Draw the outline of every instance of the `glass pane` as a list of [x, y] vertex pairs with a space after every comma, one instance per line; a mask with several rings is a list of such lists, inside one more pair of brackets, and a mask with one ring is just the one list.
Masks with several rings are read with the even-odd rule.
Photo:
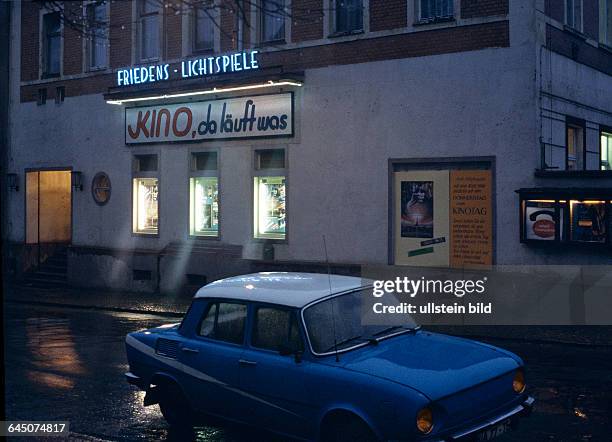
[[256, 154], [258, 159], [257, 166], [258, 169], [283, 169], [285, 166], [285, 149], [267, 149], [257, 151]]
[[271, 350], [278, 351], [282, 345], [286, 345], [289, 339], [290, 311], [271, 308], [257, 308], [256, 321], [253, 337], [253, 345], [257, 347]]
[[210, 15], [214, 11], [211, 9], [202, 9], [208, 7], [204, 5], [197, 10], [195, 18], [194, 41], [194, 50], [209, 50], [214, 48], [214, 23]]
[[420, 0], [420, 18], [424, 20], [429, 20], [439, 18], [445, 18], [453, 16], [453, 0]]
[[193, 170], [199, 171], [210, 170], [217, 170], [217, 152], [202, 152], [198, 153], [194, 153], [193, 156], [194, 160], [193, 165]]
[[605, 22], [605, 37], [604, 41], [607, 45], [612, 46], [612, 0], [607, 0], [605, 6], [604, 16]]
[[191, 235], [217, 236], [219, 223], [218, 216], [218, 178], [214, 177], [199, 177], [190, 179], [190, 197], [192, 202], [191, 207]]
[[90, 39], [90, 67], [94, 68], [105, 67], [107, 60], [107, 42], [106, 5], [91, 5], [88, 10]]
[[348, 32], [362, 29], [362, 4], [361, 0], [337, 0], [336, 5], [336, 31], [341, 32]]
[[158, 233], [158, 178], [136, 178], [134, 182], [134, 231], [137, 233], [143, 233], [154, 234]]
[[247, 309], [245, 305], [241, 304], [224, 303], [220, 303], [218, 307], [218, 315], [216, 327], [214, 333], [214, 338], [220, 340], [240, 344], [243, 342], [245, 320], [246, 320]]
[[141, 20], [141, 51], [142, 53], [141, 58], [146, 59], [159, 57], [159, 31], [158, 14], [149, 16], [143, 17]]
[[285, 201], [285, 177], [255, 177], [255, 236], [280, 239], [284, 239], [285, 235], [286, 220]]
[[602, 243], [606, 241], [605, 208], [605, 201], [570, 201], [570, 238], [572, 241], [585, 242], [595, 242]]
[[612, 134], [602, 133], [600, 141], [601, 145], [601, 170], [612, 170], [610, 162], [612, 158]]
[[282, 0], [264, 1], [262, 3], [262, 23], [263, 31], [262, 33], [263, 41], [274, 41], [283, 40], [285, 37], [285, 18], [282, 12], [284, 8], [284, 3]]
[[142, 0], [141, 5], [141, 10], [143, 14], [158, 12], [160, 4], [159, 0]]
[[202, 321], [199, 334], [206, 337], [211, 336], [213, 332], [215, 319], [217, 308], [217, 304], [211, 305]]
[[577, 147], [578, 129], [574, 127], [568, 126], [567, 131], [567, 166], [568, 170], [577, 170]]
[[48, 38], [47, 66], [47, 74], [59, 74], [60, 70], [60, 36], [53, 36]]

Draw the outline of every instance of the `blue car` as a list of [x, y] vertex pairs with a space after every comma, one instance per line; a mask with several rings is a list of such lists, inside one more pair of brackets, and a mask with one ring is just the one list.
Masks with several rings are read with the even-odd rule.
[[411, 323], [392, 327], [361, 324], [361, 299], [373, 293], [365, 280], [354, 277], [301, 273], [259, 273], [216, 281], [200, 289], [181, 323], [130, 333], [125, 340], [130, 371], [126, 375], [128, 381], [146, 392], [145, 405], [158, 404], [170, 426], [189, 425], [197, 412], [269, 430], [295, 439], [331, 441], [431, 441], [490, 440], [515, 426], [520, 417], [530, 414], [534, 399], [527, 395], [522, 359], [510, 352], [477, 342], [428, 332]]

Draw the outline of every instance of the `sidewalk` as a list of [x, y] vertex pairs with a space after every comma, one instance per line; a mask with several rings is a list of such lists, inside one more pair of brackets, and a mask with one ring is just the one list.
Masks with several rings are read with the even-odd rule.
[[[67, 308], [82, 308], [176, 317], [181, 318], [187, 310], [192, 300], [192, 295], [166, 295], [142, 293], [104, 291], [89, 289], [66, 288], [62, 289], [37, 289], [15, 285], [7, 285], [4, 297], [6, 303], [48, 306]], [[612, 345], [612, 326], [426, 326], [426, 330], [477, 339], [487, 339], [523, 341], [582, 346], [605, 346]]]
[[5, 302], [31, 305], [54, 306], [68, 308], [86, 308], [111, 311], [115, 311], [168, 316], [182, 317], [191, 303], [192, 295], [166, 295], [143, 293], [108, 291], [80, 288], [38, 289], [13, 284], [5, 286]]

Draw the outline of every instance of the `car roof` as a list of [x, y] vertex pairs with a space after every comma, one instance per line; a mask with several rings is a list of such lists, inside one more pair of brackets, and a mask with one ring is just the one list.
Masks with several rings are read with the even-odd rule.
[[281, 272], [261, 272], [222, 279], [213, 282], [199, 289], [194, 298], [223, 298], [271, 303], [300, 308], [312, 302], [330, 295], [335, 294], [370, 285], [371, 281], [357, 277], [311, 273]]

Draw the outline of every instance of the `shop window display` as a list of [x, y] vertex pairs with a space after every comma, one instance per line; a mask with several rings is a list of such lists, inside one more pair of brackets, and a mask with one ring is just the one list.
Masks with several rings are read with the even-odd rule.
[[255, 236], [261, 238], [284, 239], [286, 231], [286, 188], [285, 177], [256, 177], [254, 186], [255, 190], [254, 194], [255, 204]]
[[190, 234], [196, 236], [217, 236], [219, 227], [218, 181], [218, 177], [196, 177], [190, 179], [190, 193], [191, 205], [190, 228]]
[[134, 233], [151, 234], [157, 234], [159, 217], [158, 206], [158, 202], [159, 190], [157, 178], [136, 178], [133, 180], [134, 186], [134, 205], [133, 209], [134, 227]]

